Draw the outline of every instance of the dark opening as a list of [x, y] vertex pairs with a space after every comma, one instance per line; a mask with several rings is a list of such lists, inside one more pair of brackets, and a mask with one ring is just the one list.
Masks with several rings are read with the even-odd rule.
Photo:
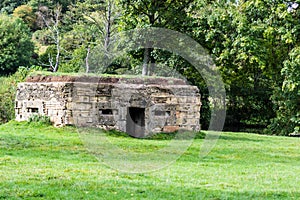
[[156, 116], [170, 116], [170, 111], [164, 111], [156, 110], [155, 113]]
[[165, 116], [165, 111], [156, 110], [155, 113], [156, 116]]
[[169, 117], [170, 115], [170, 111], [166, 111], [167, 116]]
[[32, 113], [38, 113], [39, 111], [39, 109], [37, 108], [27, 108], [27, 112]]
[[101, 114], [106, 115], [112, 115], [113, 113], [112, 109], [101, 109], [100, 112]]
[[126, 128], [126, 132], [131, 136], [140, 138], [145, 136], [145, 108], [131, 107], [129, 107], [128, 110], [127, 115]]
[[37, 108], [32, 108], [32, 113], [38, 113], [39, 111], [39, 109]]

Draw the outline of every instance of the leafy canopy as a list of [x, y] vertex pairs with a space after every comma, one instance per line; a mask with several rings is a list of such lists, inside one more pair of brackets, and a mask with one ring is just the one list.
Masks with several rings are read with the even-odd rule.
[[34, 46], [31, 40], [31, 34], [29, 28], [24, 23], [21, 19], [8, 16], [4, 14], [0, 14], [0, 50], [1, 48], [0, 56], [0, 75], [4, 75], [13, 73], [17, 70], [19, 66], [29, 66], [31, 61], [32, 56], [34, 53]]

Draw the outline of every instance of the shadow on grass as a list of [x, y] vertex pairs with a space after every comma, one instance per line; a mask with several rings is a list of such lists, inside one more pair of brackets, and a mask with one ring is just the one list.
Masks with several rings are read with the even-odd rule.
[[260, 142], [264, 140], [259, 139], [254, 139], [246, 137], [236, 136], [220, 135], [219, 139], [224, 140], [240, 141], [244, 141], [255, 142]]
[[170, 140], [175, 139], [177, 134], [187, 134], [187, 136], [185, 137], [192, 139], [204, 139], [206, 135], [204, 132], [198, 131], [200, 132], [190, 132], [191, 134], [195, 134], [194, 137], [191, 137], [189, 134], [188, 136], [189, 132], [180, 133], [176, 132], [168, 133], [156, 133], [149, 136], [144, 139], [151, 140]]
[[[136, 138], [134, 139], [151, 140], [171, 140], [176, 139], [176, 135], [181, 133], [175, 132], [170, 133], [166, 133], [162, 132], [163, 133], [155, 133], [145, 137], [146, 138]], [[119, 131], [115, 130], [108, 130], [110, 131], [104, 130], [100, 130], [98, 131], [104, 133], [108, 136], [123, 138], [135, 138], [131, 136], [124, 132]], [[204, 139], [206, 135], [204, 132], [198, 131], [200, 132], [191, 132], [191, 134], [195, 134], [195, 136], [194, 137], [190, 137], [189, 132], [186, 132], [182, 133], [188, 135], [187, 138], [198, 139]]]
[[121, 138], [135, 138], [131, 136], [124, 132], [123, 132], [116, 130], [106, 130], [100, 129], [99, 132], [103, 133], [108, 136], [116, 137]]

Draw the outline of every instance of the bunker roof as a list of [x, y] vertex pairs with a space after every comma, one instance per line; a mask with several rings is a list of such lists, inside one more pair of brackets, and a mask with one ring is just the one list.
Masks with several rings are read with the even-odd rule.
[[72, 75], [60, 74], [56, 75], [44, 74], [32, 74], [26, 78], [25, 82], [74, 82], [97, 83], [102, 83], [121, 84], [119, 83], [126, 84], [132, 84], [155, 85], [188, 85], [186, 81], [182, 79], [167, 77], [144, 76], [120, 75], [78, 75], [70, 74]]

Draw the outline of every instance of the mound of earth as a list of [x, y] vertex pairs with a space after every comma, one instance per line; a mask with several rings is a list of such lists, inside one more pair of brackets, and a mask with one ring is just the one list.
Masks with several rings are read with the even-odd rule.
[[73, 76], [65, 75], [34, 75], [27, 77], [26, 82], [78, 82], [99, 83], [115, 83], [136, 84], [146, 84], [173, 85], [187, 85], [187, 84], [184, 80], [175, 78], [153, 77], [127, 77], [117, 76], [119, 77], [113, 76], [99, 76], [77, 75]]

